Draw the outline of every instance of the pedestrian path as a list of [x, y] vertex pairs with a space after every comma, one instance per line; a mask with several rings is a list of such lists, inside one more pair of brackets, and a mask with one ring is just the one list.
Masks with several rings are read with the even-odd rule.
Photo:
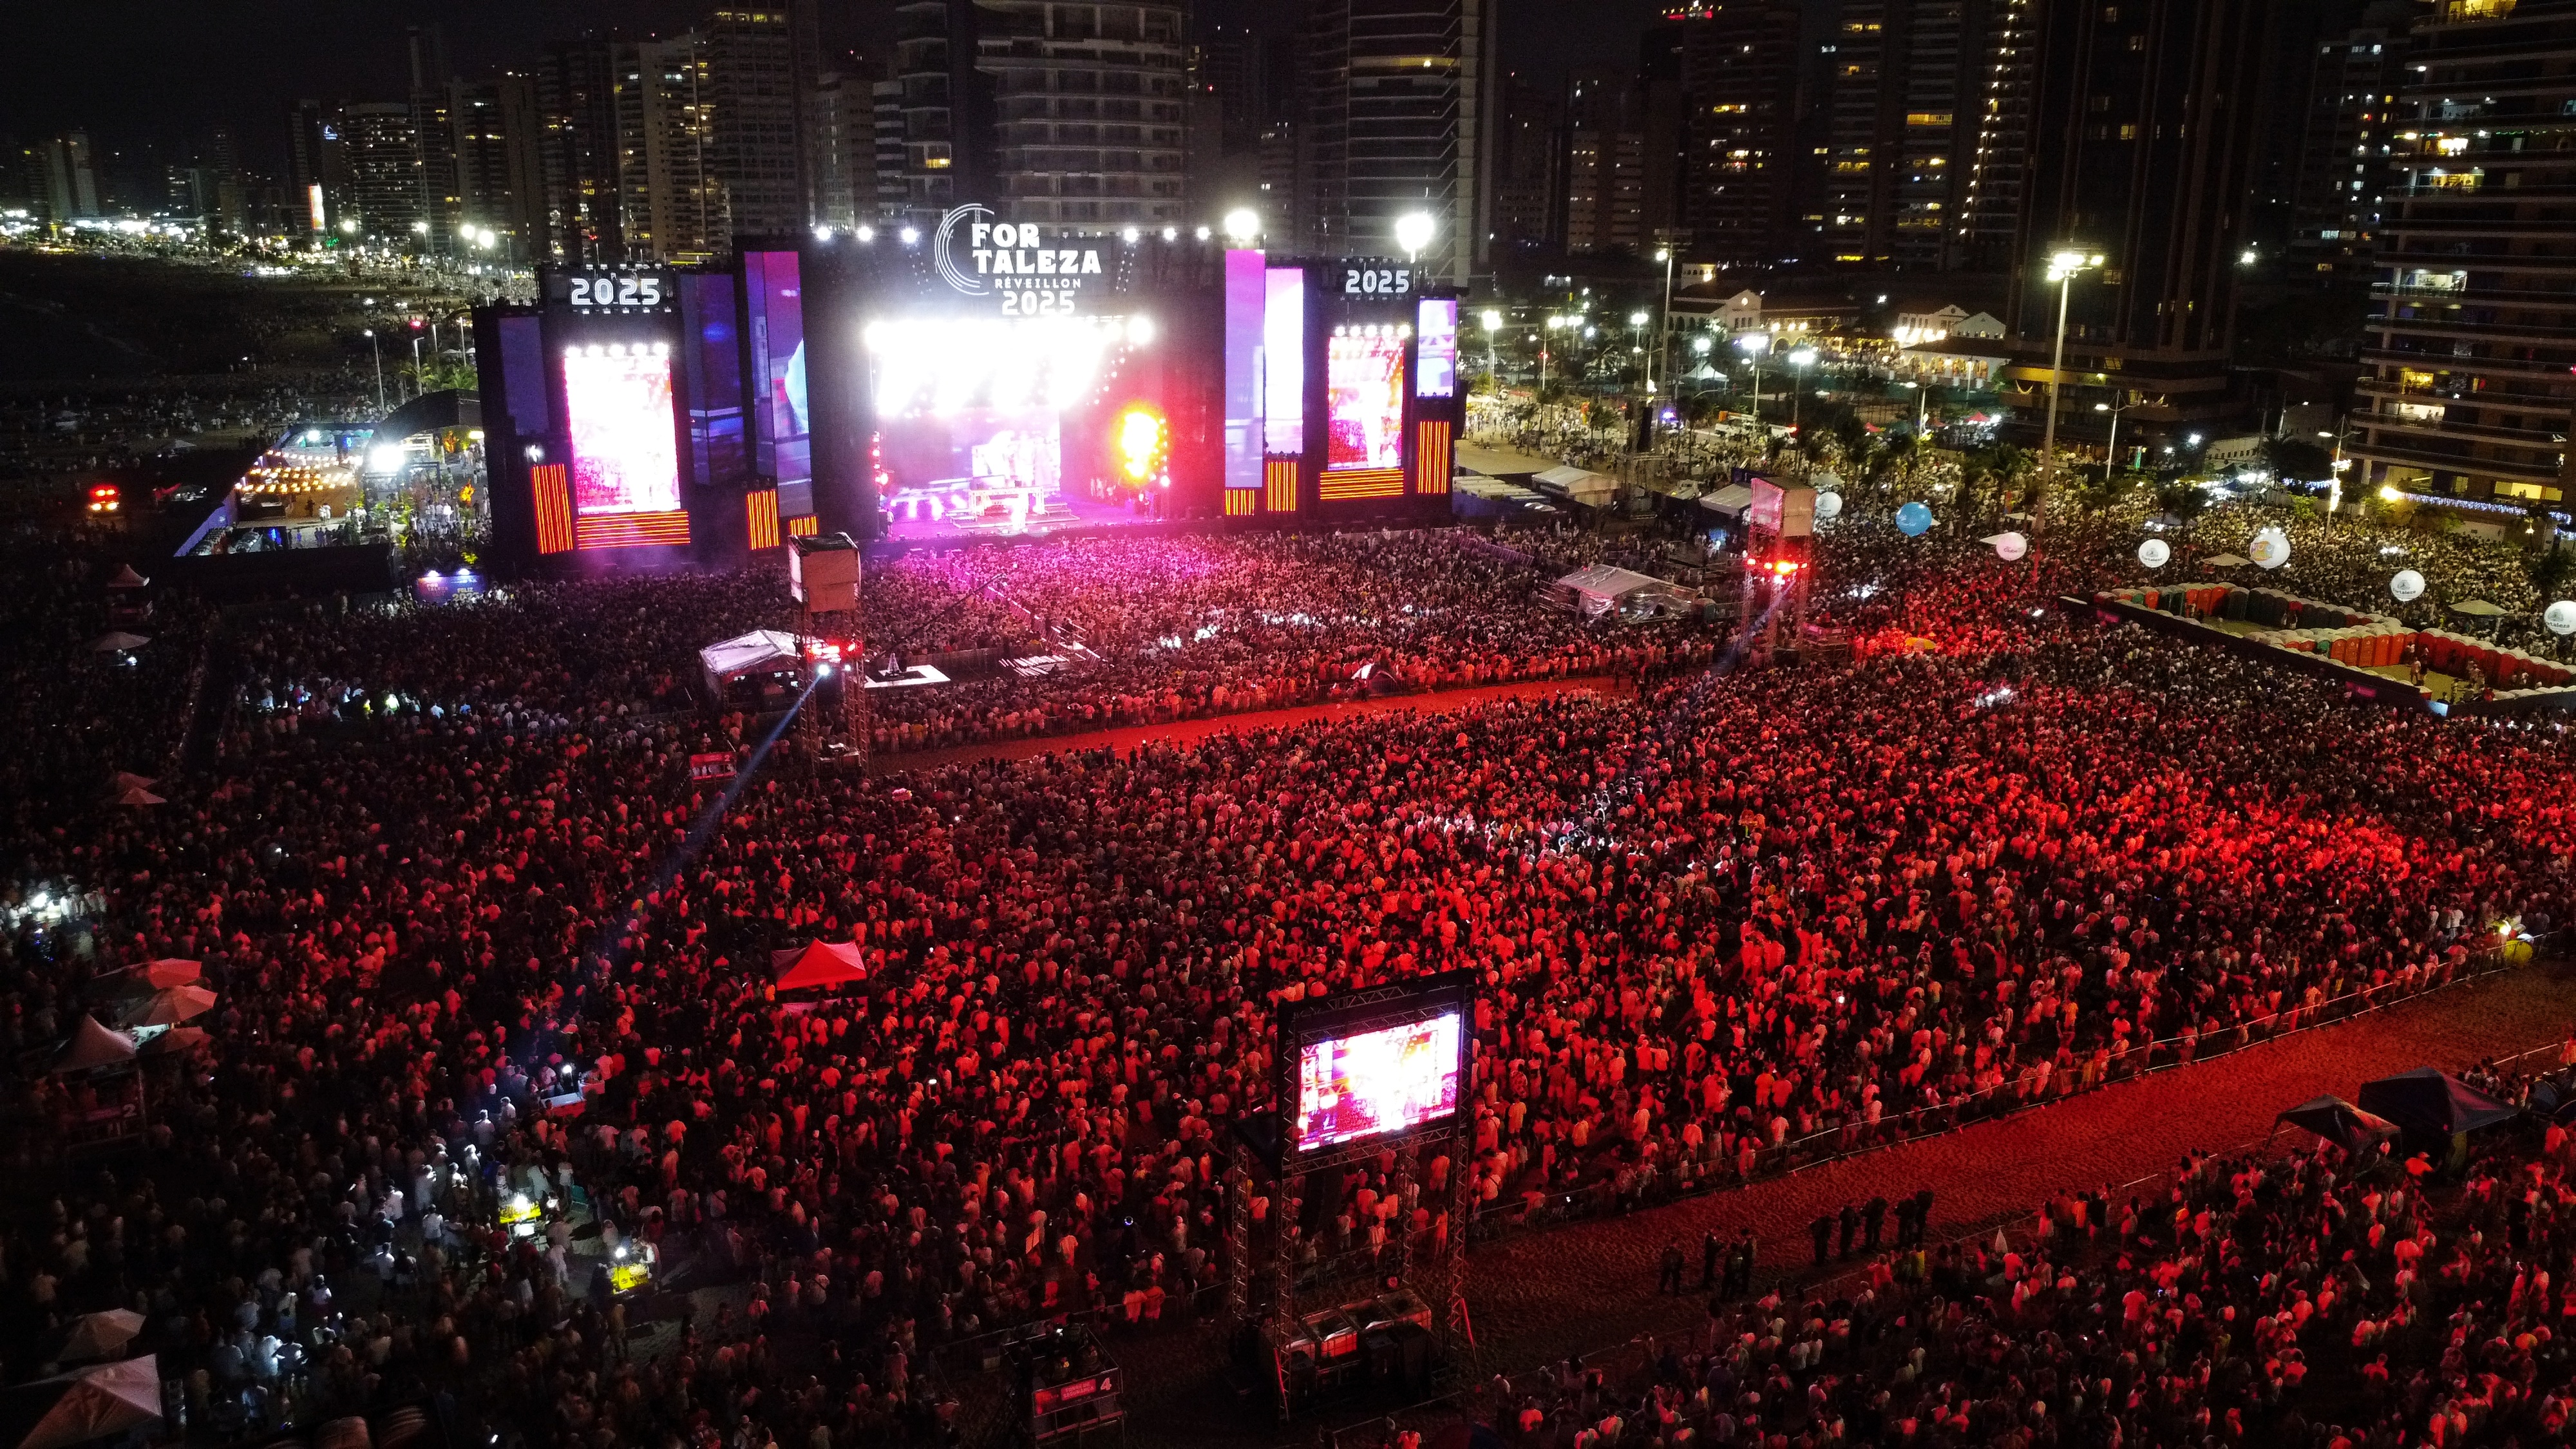
[[1159, 724], [1127, 726], [1076, 734], [1030, 737], [880, 756], [870, 761], [870, 773], [882, 775], [992, 759], [1023, 759], [1046, 753], [1107, 748], [1124, 753], [1146, 743], [1182, 743], [1221, 733], [1252, 732], [1396, 711], [1450, 712], [1497, 700], [1576, 694], [1626, 695], [1635, 692], [1631, 682], [1606, 676], [1535, 680], [1233, 714]]

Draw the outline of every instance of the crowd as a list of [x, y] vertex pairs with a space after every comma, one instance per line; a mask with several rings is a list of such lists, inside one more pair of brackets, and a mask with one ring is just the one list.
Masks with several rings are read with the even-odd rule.
[[2576, 1191], [2564, 1128], [2494, 1142], [2455, 1179], [2402, 1150], [2187, 1160], [2154, 1192], [2066, 1191], [2012, 1231], [1945, 1245], [1906, 1241], [1814, 1289], [1749, 1295], [1724, 1282], [1700, 1333], [1639, 1342], [1611, 1366], [1572, 1363], [1484, 1385], [1470, 1408], [1508, 1446], [1633, 1446], [1880, 1443], [1946, 1445], [2280, 1444], [2290, 1449], [2562, 1443], [2576, 1405], [2576, 1359], [2565, 1340], [2575, 1309]]
[[1007, 673], [952, 689], [881, 691], [871, 699], [877, 748], [895, 751], [1362, 697], [1376, 673], [1418, 690], [1601, 673], [1650, 674], [1708, 660], [1706, 635], [1687, 637], [1672, 628], [1594, 626], [1545, 601], [1527, 564], [1462, 544], [1448, 531], [1082, 541], [910, 555], [871, 573], [864, 585], [868, 648], [914, 654], [999, 647], [1046, 654], [1077, 646], [1095, 656], [1060, 672], [1027, 679]]
[[[31, 1371], [66, 1313], [131, 1305], [207, 1422], [343, 1412], [446, 1386], [522, 1442], [940, 1443], [953, 1427], [931, 1363], [942, 1347], [1052, 1311], [1201, 1301], [1226, 1264], [1225, 1129], [1266, 1094], [1276, 1002], [1454, 966], [1480, 973], [1473, 1136], [1448, 1160], [1356, 1171], [1308, 1196], [1293, 1227], [1316, 1262], [1407, 1234], [1461, 1232], [1419, 1187], [1464, 1172], [1479, 1217], [1528, 1214], [1571, 1193], [1629, 1204], [2013, 1107], [2459, 974], [2513, 921], [2544, 934], [2567, 907], [2566, 793], [2576, 761], [2552, 734], [2359, 710], [2311, 686], [2133, 632], [2079, 633], [2023, 610], [2032, 579], [1857, 529], [1819, 588], [1857, 629], [1905, 641], [1830, 671], [1671, 674], [1634, 700], [1560, 696], [920, 772], [890, 780], [800, 769], [793, 741], [761, 760], [747, 723], [670, 710], [695, 644], [772, 615], [758, 579], [565, 584], [465, 608], [286, 615], [245, 636], [217, 764], [147, 812], [39, 792], [13, 807], [10, 888], [73, 890], [94, 904], [70, 923], [11, 914], [0, 975], [0, 1042], [29, 1062], [74, 1025], [105, 970], [165, 955], [202, 960], [221, 995], [206, 1053], [157, 1087], [151, 1158], [106, 1176], [60, 1156], [55, 1126], [89, 1088], [29, 1070], [10, 1077], [0, 1156], [47, 1189], [0, 1219], [0, 1363]], [[1577, 623], [1513, 609], [1513, 577], [1443, 539], [1396, 537], [1042, 547], [1010, 556], [1002, 605], [971, 554], [918, 556], [878, 575], [927, 648], [1077, 630], [1114, 670], [1160, 646], [1229, 689], [1316, 618], [1299, 689], [1363, 660], [1453, 670], [1601, 648]], [[73, 552], [38, 600], [12, 748], [100, 776], [190, 732], [184, 693], [102, 694], [68, 650], [96, 622], [98, 562]], [[814, 940], [855, 942], [867, 979], [815, 1001], [776, 998], [769, 954]], [[640, 1239], [661, 1251], [668, 1316], [605, 1293], [601, 1252]], [[513, 1242], [492, 1232], [494, 1204], [516, 1191], [568, 1204], [583, 1225]], [[743, 755], [740, 793], [691, 777], [692, 754]], [[40, 734], [81, 708], [133, 736]]]

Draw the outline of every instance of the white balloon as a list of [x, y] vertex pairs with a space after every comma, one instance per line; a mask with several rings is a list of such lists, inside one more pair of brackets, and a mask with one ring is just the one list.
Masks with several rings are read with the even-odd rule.
[[1838, 517], [1843, 507], [1843, 500], [1837, 492], [1824, 491], [1817, 494], [1814, 501], [1814, 518], [1819, 521], [1830, 521]]
[[1994, 544], [1998, 557], [2004, 562], [2015, 562], [2024, 557], [2028, 550], [2028, 541], [2025, 536], [2017, 532], [2007, 532], [1995, 537]]
[[2250, 560], [2266, 570], [2276, 569], [2286, 564], [2290, 555], [2290, 546], [2285, 534], [2277, 526], [2260, 530], [2249, 542], [2248, 549]]
[[2159, 569], [2169, 561], [2171, 554], [2170, 546], [2162, 539], [2150, 538], [2140, 544], [2137, 554], [2140, 564], [2149, 569]]
[[2552, 603], [2544, 610], [2543, 617], [2544, 625], [2552, 632], [2561, 636], [2576, 634], [2576, 601], [2561, 600]]
[[2421, 573], [2412, 569], [2405, 569], [2396, 573], [2390, 580], [2389, 591], [2399, 603], [2412, 602], [2424, 593], [2427, 583]]

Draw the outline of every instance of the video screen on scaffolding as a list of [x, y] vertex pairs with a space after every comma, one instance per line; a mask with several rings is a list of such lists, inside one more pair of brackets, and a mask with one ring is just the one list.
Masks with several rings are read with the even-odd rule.
[[1401, 468], [1403, 460], [1402, 431], [1406, 340], [1397, 327], [1375, 324], [1338, 330], [1330, 340], [1327, 353], [1328, 437], [1327, 471]]
[[1462, 1053], [1463, 1007], [1456, 1007], [1423, 1020], [1340, 1035], [1323, 1035], [1299, 1041], [1293, 1148], [1302, 1153], [1439, 1123], [1458, 1112], [1463, 1089]]
[[673, 398], [673, 371], [667, 343], [596, 344], [568, 349], [563, 361], [567, 428], [572, 455], [571, 492], [576, 517], [596, 517], [678, 513], [681, 507]]
[[895, 538], [1026, 534], [1071, 524], [1134, 518], [1151, 505], [1149, 483], [1116, 467], [1107, 432], [1112, 417], [1141, 407], [1119, 383], [1134, 353], [1153, 342], [1153, 323], [1141, 317], [887, 318], [865, 328], [879, 436], [875, 470], [880, 504]]

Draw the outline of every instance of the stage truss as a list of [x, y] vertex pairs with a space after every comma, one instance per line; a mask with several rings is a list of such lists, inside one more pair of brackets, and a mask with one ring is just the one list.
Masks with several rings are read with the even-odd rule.
[[[1257, 1330], [1270, 1366], [1281, 1423], [1291, 1422], [1296, 1408], [1288, 1377], [1289, 1349], [1308, 1313], [1340, 1304], [1353, 1284], [1354, 1270], [1346, 1268], [1299, 1288], [1299, 1257], [1305, 1241], [1299, 1228], [1309, 1176], [1337, 1171], [1393, 1151], [1396, 1175], [1388, 1188], [1401, 1199], [1421, 1163], [1446, 1152], [1447, 1166], [1439, 1202], [1427, 1228], [1417, 1236], [1407, 1221], [1388, 1244], [1393, 1262], [1372, 1254], [1369, 1282], [1374, 1294], [1389, 1278], [1430, 1305], [1436, 1370], [1471, 1381], [1477, 1376], [1477, 1350], [1466, 1298], [1468, 1225], [1475, 1202], [1468, 1152], [1473, 1142], [1472, 1116], [1453, 1124], [1380, 1136], [1309, 1152], [1271, 1155], [1238, 1133], [1229, 1172], [1230, 1230], [1235, 1245], [1225, 1307], [1230, 1334]], [[1388, 1010], [1340, 1022], [1342, 1034], [1419, 1024], [1454, 1008], [1424, 1003], [1410, 987], [1389, 986], [1356, 993], [1341, 1002], [1363, 1006], [1373, 997], [1390, 1002]], [[1265, 1184], [1274, 1188], [1265, 1239], [1252, 1214], [1255, 1194]]]

